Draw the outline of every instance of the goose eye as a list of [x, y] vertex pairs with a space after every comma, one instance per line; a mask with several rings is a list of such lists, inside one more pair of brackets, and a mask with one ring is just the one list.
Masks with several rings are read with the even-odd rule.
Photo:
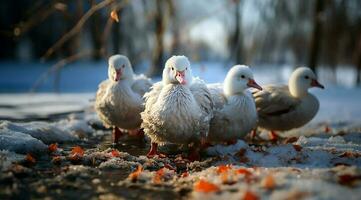
[[123, 63], [122, 68], [125, 68], [125, 65]]
[[188, 68], [189, 67], [186, 67], [186, 71]]
[[305, 79], [309, 79], [309, 75], [308, 77], [306, 74]]
[[174, 70], [174, 67], [172, 67], [171, 70]]
[[241, 75], [241, 78], [244, 79], [245, 77], [245, 75]]

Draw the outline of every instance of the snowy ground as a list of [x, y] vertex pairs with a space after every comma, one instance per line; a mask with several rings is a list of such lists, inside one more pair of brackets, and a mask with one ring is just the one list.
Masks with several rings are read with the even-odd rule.
[[[149, 147], [149, 142], [135, 138], [125, 138], [113, 149], [110, 143], [110, 131], [103, 128], [94, 112], [92, 106], [95, 88], [88, 91], [90, 86], [94, 87], [107, 74], [92, 76], [94, 80], [84, 83], [84, 88], [79, 90], [88, 93], [76, 93], [70, 86], [79, 84], [76, 79], [71, 78], [61, 86], [61, 90], [72, 92], [67, 94], [39, 93], [32, 94], [24, 93], [0, 93], [0, 199], [56, 198], [79, 199], [179, 199], [183, 198], [202, 199], [359, 199], [361, 192], [361, 109], [359, 103], [361, 96], [361, 88], [349, 88], [347, 82], [341, 87], [335, 86], [329, 81], [325, 90], [311, 90], [321, 101], [320, 111], [312, 122], [303, 128], [282, 133], [283, 138], [275, 142], [260, 140], [239, 140], [236, 144], [227, 146], [219, 145], [210, 147], [204, 151], [200, 162], [190, 162], [184, 159], [186, 151], [175, 150], [171, 147], [164, 148], [165, 153], [169, 153], [169, 157], [149, 159], [144, 156]], [[284, 82], [290, 71], [286, 68], [282, 68], [278, 76], [270, 77], [267, 70], [256, 71], [256, 76], [261, 84], [273, 82]], [[200, 66], [195, 68], [194, 73], [204, 77], [209, 82], [219, 82], [225, 71], [217, 67], [211, 70]], [[24, 82], [13, 81], [9, 86], [27, 85], [31, 77], [24, 77]], [[43, 91], [49, 91], [51, 86], [44, 86]], [[10, 84], [11, 78], [0, 80]], [[5, 91], [4, 85], [0, 85], [0, 90]], [[266, 134], [261, 132], [261, 136], [267, 139]]]

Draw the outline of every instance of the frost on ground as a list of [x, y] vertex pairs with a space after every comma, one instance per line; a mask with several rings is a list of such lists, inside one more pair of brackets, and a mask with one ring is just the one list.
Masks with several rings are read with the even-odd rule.
[[[72, 199], [76, 198], [85, 199], [95, 198], [106, 199], [117, 198], [136, 199], [142, 198], [157, 199], [177, 199], [181, 198], [202, 199], [322, 199], [358, 199], [361, 194], [361, 126], [360, 119], [352, 116], [352, 120], [324, 120], [320, 118], [303, 128], [281, 133], [281, 138], [273, 142], [267, 140], [267, 132], [259, 129], [260, 139], [252, 140], [239, 140], [233, 145], [214, 145], [202, 151], [202, 161], [190, 162], [186, 159], [186, 152], [175, 148], [161, 148], [170, 156], [150, 158], [144, 156], [149, 147], [149, 142], [123, 138], [119, 145], [114, 148], [110, 145], [110, 131], [104, 128], [86, 100], [82, 100], [81, 106], [82, 112], [60, 113], [56, 110], [53, 116], [49, 110], [51, 118], [47, 121], [38, 121], [42, 118], [36, 115], [35, 120], [22, 120], [25, 115], [14, 115], [12, 119], [0, 121], [0, 199], [17, 198], [21, 199], [54, 197]], [[19, 99], [16, 106], [21, 112], [22, 104]], [[351, 119], [346, 116], [339, 116], [339, 119]]]

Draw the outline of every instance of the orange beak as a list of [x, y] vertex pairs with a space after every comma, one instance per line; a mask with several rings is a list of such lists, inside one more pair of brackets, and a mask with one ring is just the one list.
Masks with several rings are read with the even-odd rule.
[[186, 85], [185, 75], [185, 71], [177, 71], [176, 74], [176, 78], [180, 84], [184, 85], [185, 83]]
[[247, 82], [247, 86], [255, 88], [259, 90], [262, 90], [262, 87], [256, 83], [254, 79], [249, 79], [248, 84]]
[[322, 89], [324, 89], [324, 86], [317, 81], [316, 79], [312, 79], [311, 82], [311, 86], [314, 87], [318, 87]]

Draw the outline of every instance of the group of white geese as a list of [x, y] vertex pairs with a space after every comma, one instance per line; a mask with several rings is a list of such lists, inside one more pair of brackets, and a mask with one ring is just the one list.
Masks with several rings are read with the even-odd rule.
[[242, 139], [250, 132], [256, 134], [257, 127], [269, 130], [271, 135], [275, 135], [275, 131], [284, 131], [303, 126], [315, 116], [319, 108], [319, 103], [316, 97], [308, 92], [309, 88], [314, 87], [325, 88], [317, 80], [316, 76], [311, 69], [304, 67], [297, 68], [292, 74], [289, 79], [288, 85], [271, 85], [259, 86], [254, 79], [252, 71], [247, 65], [235, 65], [228, 72], [223, 83], [207, 84], [199, 78], [193, 77], [190, 62], [186, 56], [173, 56], [166, 61], [162, 76], [162, 80], [153, 84], [150, 79], [143, 75], [135, 75], [130, 62], [126, 56], [120, 55], [112, 55], [108, 61], [108, 79], [100, 83], [96, 96], [95, 108], [99, 117], [106, 127], [113, 129], [113, 143], [117, 143], [120, 137], [125, 134], [144, 134], [150, 138], [151, 146], [147, 156], [152, 157], [160, 154], [157, 149], [159, 145], [169, 144], [186, 145], [190, 147], [188, 156], [190, 160], [200, 160], [199, 151], [205, 144], [226, 143]]

